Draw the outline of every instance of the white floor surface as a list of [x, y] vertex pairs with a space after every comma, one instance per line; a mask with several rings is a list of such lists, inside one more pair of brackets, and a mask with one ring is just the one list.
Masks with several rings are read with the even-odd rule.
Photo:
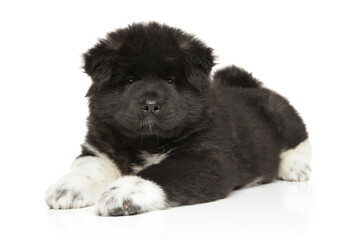
[[260, 186], [233, 191], [228, 198], [214, 202], [204, 204], [174, 208], [166, 210], [151, 212], [133, 216], [117, 217], [101, 217], [95, 216], [93, 207], [83, 209], [65, 210], [49, 210], [44, 201], [44, 194], [47, 183], [39, 180], [38, 176], [31, 176], [31, 172], [24, 169], [18, 170], [24, 183], [9, 188], [7, 194], [2, 196], [2, 221], [2, 229], [0, 233], [0, 239], [144, 239], [280, 239], [349, 239], [347, 217], [349, 213], [346, 180], [345, 169], [335, 169], [337, 166], [327, 166], [326, 173], [316, 172], [316, 167], [313, 171], [313, 176], [310, 182], [299, 183], [285, 182], [280, 181]]

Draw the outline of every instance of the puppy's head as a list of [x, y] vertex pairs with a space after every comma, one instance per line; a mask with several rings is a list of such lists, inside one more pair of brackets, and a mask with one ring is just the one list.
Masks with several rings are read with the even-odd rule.
[[108, 34], [106, 39], [101, 40], [94, 47], [84, 54], [84, 70], [92, 78], [93, 82], [87, 95], [90, 100], [90, 107], [91, 113], [100, 120], [121, 130], [130, 135], [149, 135], [156, 134], [161, 137], [172, 137], [201, 119], [204, 106], [203, 94], [208, 86], [210, 72], [214, 62], [211, 48], [206, 47], [203, 43], [192, 36], [177, 29], [155, 23], [135, 24]]

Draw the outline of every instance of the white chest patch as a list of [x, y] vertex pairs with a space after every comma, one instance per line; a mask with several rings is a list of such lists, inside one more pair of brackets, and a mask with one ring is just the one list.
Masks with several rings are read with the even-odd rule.
[[158, 153], [152, 154], [148, 152], [144, 151], [141, 151], [140, 157], [144, 160], [143, 164], [135, 164], [131, 166], [132, 170], [133, 173], [136, 174], [142, 170], [152, 165], [158, 164], [167, 158], [167, 157], [172, 150], [169, 151], [164, 153]]

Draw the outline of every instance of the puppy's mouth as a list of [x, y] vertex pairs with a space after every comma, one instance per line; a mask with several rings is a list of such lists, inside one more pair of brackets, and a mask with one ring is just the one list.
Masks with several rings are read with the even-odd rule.
[[151, 133], [151, 134], [156, 132], [160, 127], [159, 125], [159, 121], [156, 117], [152, 116], [147, 116], [147, 117], [140, 119], [139, 120], [138, 128], [142, 131], [143, 135], [145, 133]]
[[158, 131], [158, 126], [156, 124], [152, 123], [145, 123], [145, 124], [142, 128], [142, 133], [151, 134], [156, 133], [157, 129]]
[[163, 118], [155, 116], [150, 115], [139, 119], [137, 122], [137, 126], [135, 130], [139, 131], [141, 134], [146, 135], [155, 135], [173, 130], [173, 127], [171, 127], [170, 123], [164, 120]]

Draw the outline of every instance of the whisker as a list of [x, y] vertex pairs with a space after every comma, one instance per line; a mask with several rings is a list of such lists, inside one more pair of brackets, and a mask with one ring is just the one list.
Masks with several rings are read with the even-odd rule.
[[155, 127], [155, 134], [157, 138], [157, 145], [159, 145], [159, 139], [157, 129]]
[[142, 128], [141, 139], [140, 143], [140, 147], [142, 150], [142, 145], [143, 133], [144, 133]]

